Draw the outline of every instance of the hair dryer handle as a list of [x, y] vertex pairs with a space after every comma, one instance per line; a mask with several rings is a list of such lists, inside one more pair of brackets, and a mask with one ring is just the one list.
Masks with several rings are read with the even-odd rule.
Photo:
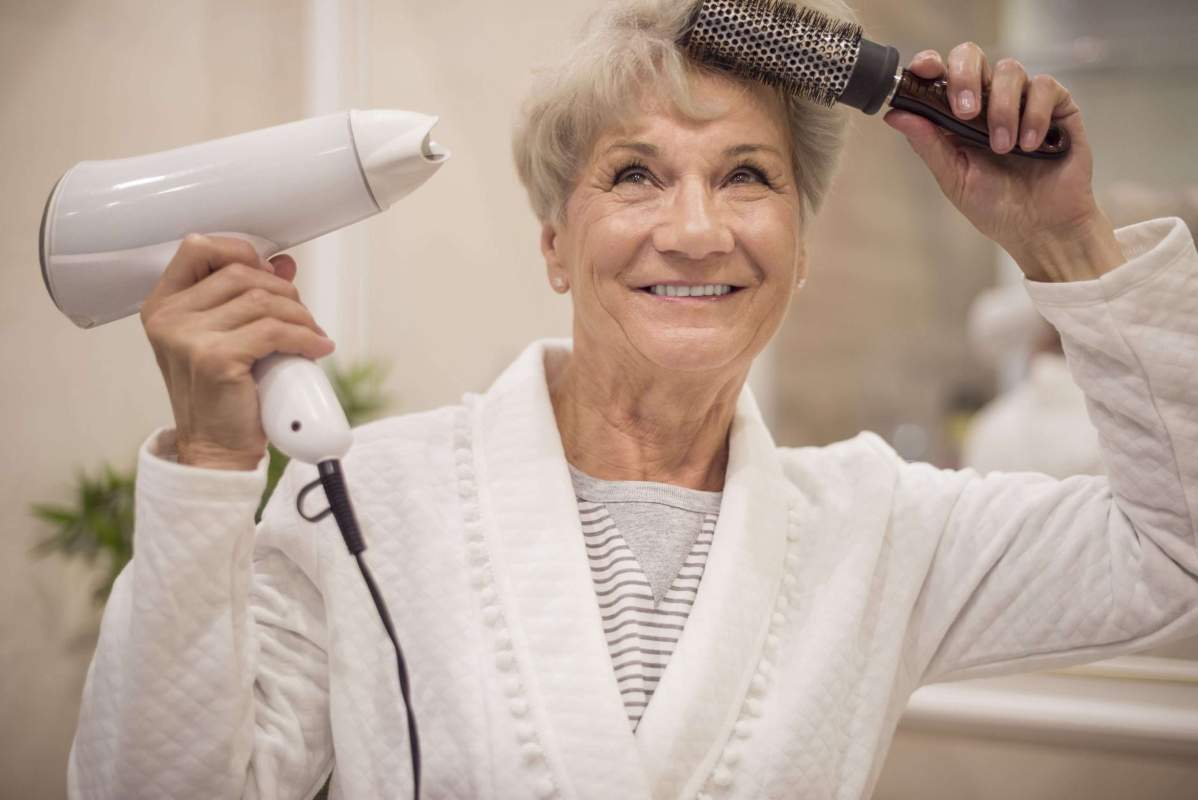
[[[252, 371], [258, 387], [261, 418], [264, 430], [271, 443], [287, 456], [305, 463], [314, 464], [330, 459], [339, 459], [347, 453], [352, 443], [352, 434], [348, 421], [325, 372], [314, 361], [300, 356], [275, 353], [256, 361]], [[281, 250], [278, 245], [261, 237], [240, 233], [216, 234], [234, 236], [247, 240], [263, 259], [267, 259]]]
[[257, 361], [252, 370], [257, 382], [263, 428], [271, 443], [289, 457], [309, 464], [344, 457], [352, 443], [351, 429], [326, 374], [315, 362], [300, 356], [275, 353]]

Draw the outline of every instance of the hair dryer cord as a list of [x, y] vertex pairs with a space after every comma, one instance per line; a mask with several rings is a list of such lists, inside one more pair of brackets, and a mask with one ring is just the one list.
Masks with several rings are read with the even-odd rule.
[[[317, 463], [319, 478], [304, 486], [297, 496], [297, 511], [306, 520], [316, 522], [332, 514], [350, 553], [355, 557], [379, 616], [395, 651], [400, 689], [406, 711], [413, 779], [413, 797], [418, 800], [420, 796], [421, 764], [419, 742], [415, 718], [412, 709], [406, 663], [385, 602], [361, 555], [366, 546], [352, 508], [339, 460], [331, 459]], [[305, 496], [318, 485], [322, 485], [330, 506], [318, 514], [311, 516], [304, 513], [303, 506]]]

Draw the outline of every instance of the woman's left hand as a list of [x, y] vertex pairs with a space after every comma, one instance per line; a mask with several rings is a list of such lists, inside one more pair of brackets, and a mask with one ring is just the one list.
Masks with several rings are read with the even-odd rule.
[[[907, 137], [913, 149], [927, 164], [946, 196], [978, 230], [1004, 248], [1032, 281], [1064, 281], [1096, 278], [1125, 261], [1111, 225], [1096, 203], [1091, 188], [1093, 160], [1079, 109], [1068, 91], [1050, 75], [1028, 76], [1021, 63], [1013, 59], [1002, 59], [991, 69], [981, 48], [966, 42], [951, 50], [947, 66], [936, 51], [923, 51], [914, 57], [908, 69], [919, 77], [935, 79], [947, 76], [948, 92], [954, 113], [963, 120], [978, 116], [982, 87], [988, 88], [987, 122], [992, 146], [988, 150], [965, 143], [922, 117], [896, 109], [887, 113], [884, 121]], [[1067, 131], [1072, 147], [1065, 157], [1054, 160], [1024, 158], [1010, 152], [1016, 148], [1031, 150], [1041, 146], [1050, 121]]]

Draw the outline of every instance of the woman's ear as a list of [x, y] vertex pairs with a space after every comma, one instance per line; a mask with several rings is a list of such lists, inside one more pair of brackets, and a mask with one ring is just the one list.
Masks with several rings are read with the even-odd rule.
[[564, 293], [569, 290], [569, 277], [558, 249], [558, 233], [556, 228], [551, 222], [543, 222], [540, 243], [542, 253], [546, 263], [547, 274], [550, 284], [557, 293]]
[[796, 263], [796, 275], [794, 289], [796, 295], [804, 286], [807, 280], [808, 274], [808, 261], [807, 254], [804, 242], [800, 241], [799, 246]]

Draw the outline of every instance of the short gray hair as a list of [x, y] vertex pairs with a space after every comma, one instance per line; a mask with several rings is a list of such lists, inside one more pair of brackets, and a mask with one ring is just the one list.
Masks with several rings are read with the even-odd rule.
[[[644, 86], [658, 84], [683, 114], [702, 119], [703, 112], [692, 100], [689, 81], [693, 72], [704, 69], [687, 58], [676, 44], [697, 0], [616, 0], [604, 4], [591, 18], [576, 46], [561, 63], [539, 72], [517, 122], [513, 136], [513, 152], [517, 172], [528, 193], [534, 214], [543, 222], [563, 219], [565, 204], [598, 136], [636, 111], [636, 102]], [[795, 177], [801, 195], [804, 221], [821, 206], [836, 168], [845, 138], [847, 115], [845, 107], [827, 108], [774, 88], [786, 118]], [[843, 0], [805, 0], [800, 4], [846, 21], [856, 21], [855, 15]], [[794, 0], [779, 0], [799, 7]]]

